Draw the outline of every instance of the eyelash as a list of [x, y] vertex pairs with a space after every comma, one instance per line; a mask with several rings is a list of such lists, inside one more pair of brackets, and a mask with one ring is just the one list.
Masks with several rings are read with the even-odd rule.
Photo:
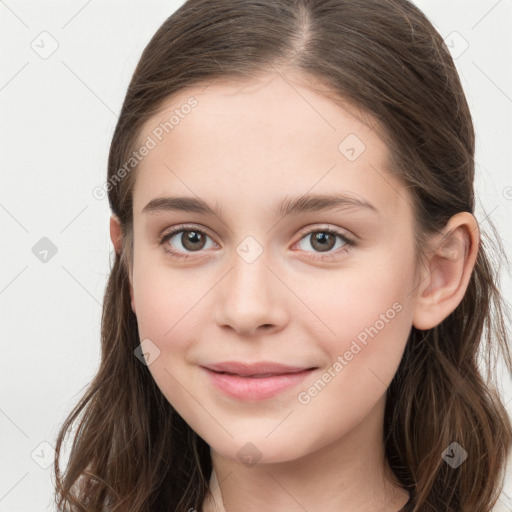
[[[301, 232], [299, 242], [308, 236], [314, 233], [327, 233], [339, 237], [344, 242], [345, 246], [334, 251], [328, 251], [329, 256], [317, 256], [310, 259], [315, 260], [326, 260], [332, 258], [332, 254], [336, 254], [338, 251], [347, 252], [353, 247], [358, 245], [354, 239], [348, 237], [344, 234], [332, 228], [315, 228], [305, 232]], [[179, 233], [189, 231], [194, 231], [211, 238], [206, 232], [194, 226], [186, 225], [179, 225], [171, 231], [162, 235], [159, 239], [159, 244], [163, 246], [165, 243]], [[188, 254], [184, 254], [170, 249], [168, 247], [164, 247], [164, 251], [173, 257], [173, 258], [186, 260], [190, 257]]]

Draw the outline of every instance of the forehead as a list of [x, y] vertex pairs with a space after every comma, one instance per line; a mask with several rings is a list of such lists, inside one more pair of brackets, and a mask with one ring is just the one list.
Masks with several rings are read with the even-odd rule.
[[277, 198], [286, 193], [293, 195], [309, 192], [324, 193], [338, 190], [347, 190], [379, 203], [387, 208], [396, 209], [397, 191], [403, 185], [393, 176], [385, 176], [388, 160], [388, 149], [375, 130], [376, 121], [341, 99], [335, 101], [322, 91], [322, 85], [293, 74], [272, 73], [252, 80], [218, 80], [182, 90], [167, 99], [158, 113], [146, 122], [139, 138], [139, 145], [151, 139], [153, 147], [138, 165], [134, 196], [134, 209], [140, 211], [149, 200], [166, 194], [207, 195], [226, 189], [232, 194], [234, 190], [242, 196]]
[[[339, 128], [342, 120], [338, 114], [343, 113], [350, 118], [351, 124], [357, 121], [361, 129], [364, 125], [371, 130], [380, 126], [375, 118], [338, 95], [323, 82], [312, 76], [294, 71], [283, 71], [262, 74], [250, 79], [232, 78], [218, 78], [200, 83], [188, 88], [177, 91], [165, 99], [156, 114], [144, 124], [141, 135], [148, 133], [158, 124], [168, 122], [174, 113], [180, 117], [170, 123], [177, 127], [190, 114], [201, 111], [201, 124], [205, 123], [205, 115], [217, 115], [218, 122], [227, 121], [229, 117], [234, 119], [238, 110], [245, 125], [254, 121], [258, 122], [258, 132], [264, 128], [268, 131], [271, 125], [276, 125], [276, 119], [280, 117], [285, 125], [294, 119], [309, 120], [310, 130], [321, 129], [335, 131]], [[192, 109], [188, 107], [193, 101], [196, 105]]]

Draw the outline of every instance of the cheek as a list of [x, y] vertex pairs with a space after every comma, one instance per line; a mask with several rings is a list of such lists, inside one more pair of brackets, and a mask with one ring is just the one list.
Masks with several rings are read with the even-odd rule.
[[141, 337], [153, 339], [160, 344], [165, 339], [172, 339], [179, 343], [181, 337], [175, 335], [185, 327], [194, 315], [194, 311], [207, 291], [202, 286], [196, 274], [185, 271], [177, 271], [171, 272], [170, 269], [148, 257], [144, 259], [144, 254], [141, 254], [134, 267], [133, 283], [138, 325]]
[[[331, 316], [331, 325], [336, 334], [316, 335], [317, 345], [327, 355], [325, 365], [315, 377], [298, 388], [295, 400], [296, 406], [295, 420], [303, 423], [305, 431], [318, 429], [318, 418], [322, 418], [322, 431], [320, 436], [312, 436], [308, 441], [310, 450], [320, 447], [328, 440], [334, 440], [342, 433], [351, 431], [382, 401], [400, 363], [412, 324], [412, 309], [396, 283], [393, 288], [383, 289], [368, 286], [368, 291], [374, 291], [371, 295], [345, 297], [340, 300], [340, 305]], [[286, 442], [286, 432], [283, 432], [282, 443]]]
[[134, 296], [136, 304], [138, 329], [140, 340], [150, 340], [152, 349], [158, 356], [154, 357], [148, 368], [159, 389], [175, 409], [192, 421], [197, 413], [191, 400], [189, 392], [193, 391], [193, 385], [190, 380], [189, 369], [187, 362], [187, 354], [193, 339], [199, 339], [194, 330], [199, 324], [197, 320], [201, 314], [204, 319], [204, 311], [200, 311], [201, 298], [208, 291], [200, 286], [196, 279], [192, 282], [176, 272], [172, 273], [160, 265], [141, 265], [134, 270]]
[[412, 258], [383, 252], [368, 259], [368, 263], [341, 270], [338, 275], [327, 273], [315, 276], [314, 281], [301, 279], [300, 292], [309, 307], [323, 322], [331, 338], [339, 336], [344, 339], [347, 335], [354, 336], [376, 323], [379, 330], [383, 330], [383, 322], [397, 324], [408, 316], [401, 311], [408, 311], [413, 297], [413, 265]]
[[[332, 371], [325, 378], [337, 397], [343, 396], [349, 390], [358, 389], [357, 397], [361, 396], [359, 392], [377, 397], [390, 383], [398, 367], [412, 326], [413, 308], [412, 286], [414, 269], [412, 253], [395, 254], [389, 252], [373, 259], [374, 263], [371, 268], [364, 265], [341, 274], [338, 280], [326, 275], [322, 280], [315, 279], [314, 293], [309, 292], [307, 305], [322, 322], [318, 322], [311, 316], [301, 321], [301, 328], [309, 332], [309, 336], [325, 354], [327, 367]], [[321, 382], [318, 387], [323, 390]]]

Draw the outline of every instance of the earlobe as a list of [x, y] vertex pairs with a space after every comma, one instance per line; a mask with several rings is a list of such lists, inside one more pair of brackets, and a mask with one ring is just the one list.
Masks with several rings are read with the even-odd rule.
[[432, 240], [432, 250], [426, 258], [426, 267], [417, 290], [415, 309], [413, 320], [413, 325], [420, 330], [430, 329], [439, 324], [454, 311], [464, 297], [476, 260], [480, 238], [477, 222], [473, 215], [468, 212], [460, 212], [451, 218], [442, 232]]

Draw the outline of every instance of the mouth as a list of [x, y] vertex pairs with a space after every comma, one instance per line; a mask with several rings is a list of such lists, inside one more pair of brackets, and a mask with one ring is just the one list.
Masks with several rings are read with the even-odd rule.
[[243, 375], [234, 373], [226, 372], [214, 372], [223, 375], [229, 375], [242, 377], [247, 378], [265, 378], [272, 377], [278, 375], [291, 375], [295, 373], [299, 373], [301, 370], [296, 371], [298, 372], [278, 373], [254, 374], [247, 375]]
[[271, 371], [254, 371], [247, 367], [240, 369], [236, 372], [223, 369], [214, 369], [213, 366], [219, 367], [219, 365], [210, 365], [207, 367], [200, 367], [206, 374], [211, 384], [212, 384], [225, 395], [229, 397], [244, 401], [254, 401], [265, 400], [285, 391], [294, 388], [315, 371], [317, 367], [304, 368], [294, 367], [288, 367], [284, 368], [281, 364], [279, 369]]
[[313, 368], [306, 366], [292, 366], [274, 362], [264, 361], [248, 363], [233, 361], [227, 361], [219, 363], [211, 364], [204, 366], [210, 370], [220, 373], [236, 375], [243, 377], [266, 377], [270, 376], [296, 373]]

